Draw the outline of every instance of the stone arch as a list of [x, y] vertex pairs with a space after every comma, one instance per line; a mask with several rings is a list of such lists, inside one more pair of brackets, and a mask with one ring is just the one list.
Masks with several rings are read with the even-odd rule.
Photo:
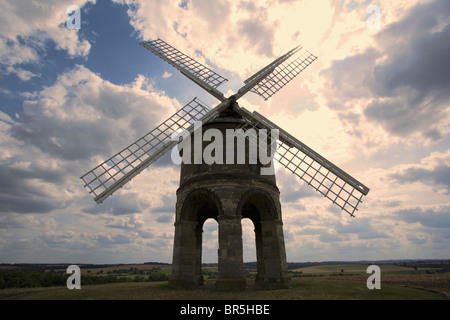
[[172, 277], [170, 281], [172, 285], [177, 286], [192, 288], [203, 284], [203, 278], [201, 274], [202, 250], [202, 241], [203, 225], [206, 220], [210, 218], [217, 220], [222, 211], [221, 202], [215, 193], [205, 188], [200, 188], [192, 191], [184, 198], [179, 212], [177, 212], [177, 218], [175, 224], [175, 233]]
[[213, 218], [217, 221], [217, 216], [222, 214], [223, 210], [221, 202], [219, 197], [212, 191], [206, 188], [199, 188], [192, 191], [188, 194], [186, 196], [182, 203], [179, 218], [180, 220], [197, 221], [199, 222], [203, 220], [203, 221], [209, 218]]
[[254, 218], [257, 218], [261, 221], [270, 221], [276, 219], [281, 219], [280, 205], [278, 201], [270, 193], [263, 189], [257, 189], [253, 188], [243, 194], [240, 198], [239, 203], [237, 207], [237, 214], [241, 214], [243, 218], [250, 218], [253, 222], [252, 212], [251, 208], [257, 209], [259, 216]]
[[274, 200], [273, 196], [265, 190], [252, 189], [241, 196], [237, 209], [239, 214], [244, 218], [248, 218], [253, 222], [255, 235], [256, 254], [257, 262], [257, 275], [255, 280], [255, 284], [260, 287], [271, 288], [288, 287], [289, 283], [284, 242], [281, 219], [281, 207], [278, 201]]

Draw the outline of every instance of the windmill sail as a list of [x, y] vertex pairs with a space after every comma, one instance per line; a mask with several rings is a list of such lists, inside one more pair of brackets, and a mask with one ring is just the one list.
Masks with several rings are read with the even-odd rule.
[[301, 46], [297, 46], [282, 56], [275, 60], [265, 67], [260, 70], [250, 77], [243, 82], [246, 83], [246, 84], [253, 80], [253, 79], [263, 73], [267, 70], [273, 67], [275, 68], [301, 49]]
[[[268, 99], [277, 92], [318, 58], [314, 55], [300, 46], [298, 46], [293, 49], [267, 66], [266, 68], [276, 65], [275, 70], [259, 83], [253, 87], [250, 91], [259, 95], [266, 100]], [[254, 77], [265, 70], [265, 68], [243, 82], [247, 83], [250, 82]]]
[[180, 129], [187, 129], [197, 120], [208, 114], [210, 109], [202, 104], [200, 100], [195, 98], [157, 127], [138, 140], [122, 150], [82, 176], [81, 178], [94, 196], [97, 203], [101, 203], [115, 191], [121, 187], [132, 178], [158, 159], [173, 146], [176, 142], [171, 141], [171, 134]]
[[246, 121], [242, 127], [245, 128], [279, 129], [279, 147], [277, 151], [279, 163], [299, 177], [352, 216], [361, 201], [363, 196], [368, 194], [368, 188], [335, 165], [257, 112], [252, 113], [245, 109], [238, 106], [236, 100], [249, 91], [256, 93], [266, 100], [278, 91], [313, 62], [317, 57], [305, 50], [301, 46], [297, 46], [262, 69], [246, 80], [244, 86], [233, 96], [225, 98], [221, 92], [216, 89], [219, 85], [228, 80], [159, 39], [153, 41], [141, 42], [142, 45], [176, 68], [186, 76], [222, 102], [211, 110], [195, 98], [172, 116], [146, 135], [90, 171], [81, 177], [86, 186], [95, 197], [95, 202], [100, 203], [164, 154], [180, 142], [171, 140], [171, 135], [181, 128], [191, 133], [195, 130], [194, 122], [199, 120], [205, 123], [216, 117], [219, 113], [231, 106], [236, 111], [243, 116]]
[[196, 83], [222, 102], [226, 100], [222, 93], [216, 89], [221, 84], [227, 80], [212, 70], [176, 49], [160, 39], [150, 41], [142, 42], [140, 44], [170, 64], [187, 77]]
[[363, 196], [368, 195], [369, 189], [357, 180], [313, 150], [297, 139], [260, 114], [256, 112], [251, 113], [244, 108], [236, 108], [236, 111], [242, 115], [246, 120], [246, 124], [242, 126], [244, 130], [248, 128], [253, 127], [279, 130], [279, 140], [277, 152], [278, 158], [278, 162], [297, 176], [352, 216], [353, 216]]

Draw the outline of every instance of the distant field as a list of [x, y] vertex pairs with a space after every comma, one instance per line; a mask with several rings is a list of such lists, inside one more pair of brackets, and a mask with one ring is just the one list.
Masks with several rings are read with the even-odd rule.
[[[296, 272], [301, 272], [305, 274], [318, 274], [339, 273], [343, 272], [344, 273], [366, 273], [368, 265], [366, 264], [343, 264], [341, 265], [320, 265], [301, 268], [294, 269], [290, 270]], [[412, 271], [412, 267], [406, 267], [395, 265], [380, 265], [381, 273], [388, 272], [408, 272]]]
[[425, 290], [395, 285], [383, 285], [381, 290], [368, 290], [364, 281], [343, 280], [337, 278], [325, 277], [313, 278], [293, 278], [291, 288], [279, 290], [256, 290], [251, 287], [251, 281], [246, 291], [219, 291], [206, 289], [194, 290], [174, 289], [169, 287], [166, 281], [150, 283], [119, 283], [100, 285], [84, 286], [79, 290], [70, 290], [63, 288], [7, 289], [0, 291], [0, 298], [3, 294], [3, 299], [24, 300], [90, 300], [94, 299], [103, 300], [186, 300], [309, 300], [384, 300], [433, 300], [448, 299], [442, 294]]
[[[81, 267], [81, 273], [100, 274], [115, 273], [120, 270], [128, 270], [132, 269], [143, 270], [160, 270], [169, 269], [172, 267], [169, 265], [147, 264], [124, 264], [122, 265], [115, 265], [100, 267], [94, 267], [96, 266], [88, 267]], [[66, 269], [55, 269], [55, 271], [60, 271], [65, 273]]]
[[[83, 284], [82, 274], [81, 290], [70, 290], [62, 285], [58, 287], [8, 288], [0, 290], [0, 299], [26, 300], [30, 299], [37, 300], [120, 300], [231, 300], [333, 300], [437, 300], [450, 298], [450, 261], [435, 263], [425, 262], [421, 263], [379, 264], [381, 271], [381, 290], [369, 290], [366, 285], [366, 281], [369, 276], [366, 272], [368, 264], [356, 263], [344, 263], [340, 264], [326, 263], [311, 265], [311, 263], [295, 264], [290, 266], [306, 266], [288, 270], [291, 280], [291, 288], [280, 290], [258, 290], [254, 288], [254, 278], [257, 271], [252, 267], [246, 266], [247, 291], [214, 291], [214, 284], [217, 277], [217, 266], [203, 266], [202, 271], [206, 282], [203, 288], [195, 290], [176, 289], [169, 287], [167, 281], [159, 281], [170, 277], [171, 265], [160, 264], [100, 265], [102, 266], [89, 265], [81, 266], [81, 272], [89, 279], [106, 279], [113, 276], [122, 281], [113, 283], [89, 282], [94, 284]], [[34, 265], [32, 271], [39, 267], [44, 273], [59, 274], [65, 273], [64, 266]], [[0, 270], [13, 270], [14, 266], [2, 265]]]

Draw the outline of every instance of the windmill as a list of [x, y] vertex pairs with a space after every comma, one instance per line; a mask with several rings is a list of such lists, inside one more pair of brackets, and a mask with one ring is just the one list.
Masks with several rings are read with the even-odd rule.
[[[369, 189], [347, 173], [256, 111], [252, 112], [238, 105], [237, 100], [250, 91], [267, 100], [318, 58], [299, 45], [277, 59], [244, 81], [244, 85], [233, 95], [227, 98], [216, 88], [227, 80], [209, 68], [186, 55], [160, 39], [139, 43], [144, 47], [171, 65], [221, 102], [211, 109], [196, 97], [150, 132], [94, 168], [81, 177], [97, 203], [101, 203], [147, 167], [169, 151], [180, 145], [180, 140], [170, 138], [181, 130], [193, 136], [199, 131], [197, 124], [200, 120], [204, 125], [200, 131], [209, 126], [224, 131], [229, 128], [240, 129], [246, 132], [250, 129], [276, 131], [278, 135], [276, 148], [277, 162], [353, 217], [363, 196], [368, 195]], [[286, 287], [288, 283], [286, 261], [279, 194], [274, 175], [262, 176], [251, 166], [238, 164], [232, 167], [225, 164], [209, 165], [195, 162], [181, 165], [180, 187], [177, 191], [177, 197], [172, 277], [170, 281], [173, 285], [194, 287], [202, 283], [201, 266], [202, 226], [207, 218], [217, 219], [219, 226], [219, 278], [216, 285], [221, 288], [244, 288], [245, 284], [243, 270], [241, 217], [248, 217], [254, 222], [258, 272], [255, 282], [265, 287]]]

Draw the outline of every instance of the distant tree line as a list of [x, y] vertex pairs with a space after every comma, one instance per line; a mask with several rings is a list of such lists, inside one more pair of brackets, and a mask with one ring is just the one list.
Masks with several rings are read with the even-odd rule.
[[[11, 288], [26, 288], [41, 287], [66, 286], [67, 278], [71, 275], [63, 272], [43, 271], [32, 269], [9, 269], [5, 270], [0, 270], [0, 289]], [[152, 272], [154, 273], [149, 273], [144, 276], [126, 277], [120, 277], [108, 274], [97, 276], [89, 274], [81, 274], [81, 285], [94, 285], [110, 283], [125, 282], [163, 281], [167, 281], [169, 277], [167, 274], [159, 272]]]
[[69, 274], [58, 273], [54, 272], [45, 272], [34, 270], [29, 270], [12, 269], [8, 270], [0, 270], [0, 289], [9, 288], [21, 288], [42, 287], [61, 286], [65, 285]]

